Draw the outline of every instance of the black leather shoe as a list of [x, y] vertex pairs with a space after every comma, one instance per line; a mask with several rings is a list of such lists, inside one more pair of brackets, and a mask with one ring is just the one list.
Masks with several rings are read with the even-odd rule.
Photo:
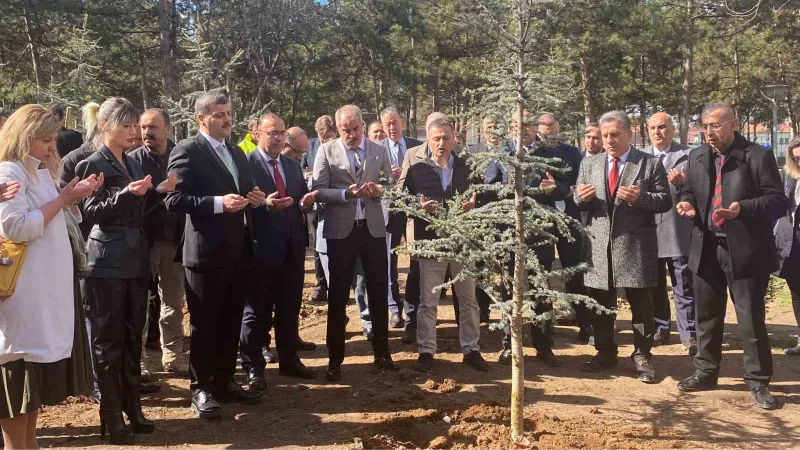
[[317, 286], [309, 298], [309, 301], [315, 303], [327, 303], [328, 298], [327, 293], [327, 289]]
[[383, 371], [398, 371], [399, 369], [393, 362], [390, 356], [383, 357], [375, 357], [373, 365]]
[[708, 390], [714, 390], [717, 386], [717, 379], [708, 376], [704, 376], [697, 373], [679, 382], [677, 386], [679, 391], [686, 392], [692, 392]]
[[263, 369], [253, 368], [249, 368], [247, 374], [247, 383], [250, 390], [256, 392], [264, 391], [267, 387]]
[[418, 357], [417, 361], [412, 365], [413, 370], [420, 372], [428, 373], [432, 372], [433, 355], [429, 353], [421, 353]]
[[536, 358], [541, 361], [545, 363], [548, 367], [560, 367], [561, 363], [554, 353], [550, 350], [546, 351], [537, 352]]
[[368, 342], [372, 342], [374, 338], [374, 334], [372, 330], [364, 330], [362, 333], [362, 335], [366, 338]]
[[221, 414], [221, 407], [217, 401], [213, 397], [210, 393], [204, 390], [198, 390], [193, 394], [191, 404], [191, 409], [199, 418], [210, 419], [218, 418]]
[[638, 376], [637, 377], [638, 380], [644, 383], [651, 384], [654, 382], [655, 376], [655, 370], [651, 364], [648, 358], [641, 357], [633, 358], [636, 367]]
[[296, 347], [297, 351], [312, 351], [316, 350], [317, 346], [314, 342], [305, 341], [299, 337], [297, 338]]
[[510, 349], [504, 349], [498, 358], [498, 362], [502, 365], [507, 365], [505, 366], [511, 365], [512, 361], [512, 350]]
[[389, 323], [391, 327], [396, 329], [403, 328], [404, 324], [404, 321], [402, 317], [402, 314], [398, 312], [399, 313], [393, 313], [391, 316], [390, 321]]
[[616, 357], [613, 357], [597, 355], [590, 360], [591, 361], [586, 362], [581, 365], [581, 370], [588, 372], [599, 372], [608, 370], [613, 368], [617, 366], [618, 361]]
[[329, 367], [327, 371], [326, 370], [325, 379], [328, 381], [337, 381], [341, 380], [342, 376], [341, 366], [332, 366], [334, 367]]
[[772, 409], [776, 409], [777, 405], [776, 401], [766, 386], [763, 386], [751, 389], [750, 393], [757, 407], [770, 410]]
[[479, 351], [473, 350], [463, 356], [463, 363], [469, 366], [478, 371], [486, 372], [490, 370], [488, 363], [484, 359]]
[[263, 356], [267, 364], [271, 364], [278, 363], [279, 359], [277, 351], [273, 351], [268, 347], [264, 347], [262, 351]]
[[668, 341], [670, 340], [670, 330], [659, 329], [654, 333], [653, 342], [652, 346], [668, 345]]
[[140, 393], [144, 394], [148, 394], [157, 392], [161, 390], [161, 388], [159, 385], [152, 383], [140, 383]]
[[218, 387], [216, 390], [215, 395], [221, 402], [232, 402], [247, 405], [257, 404], [261, 402], [261, 394], [253, 391], [246, 391], [237, 383], [233, 381], [229, 381], [226, 385]]
[[402, 334], [401, 339], [402, 343], [407, 344], [413, 344], [416, 340], [417, 327], [413, 324], [406, 325]]
[[313, 369], [307, 367], [299, 362], [292, 366], [279, 368], [279, 375], [281, 376], [298, 378], [303, 379], [313, 379], [317, 378], [317, 371]]

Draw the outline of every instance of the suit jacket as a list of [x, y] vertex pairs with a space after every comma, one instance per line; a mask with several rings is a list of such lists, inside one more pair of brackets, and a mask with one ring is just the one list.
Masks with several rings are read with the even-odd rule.
[[153, 187], [143, 196], [137, 196], [128, 190], [129, 183], [145, 178], [141, 165], [127, 154], [123, 154], [124, 168], [109, 149], [104, 145], [76, 167], [77, 174], [83, 179], [92, 174], [103, 174], [105, 178], [102, 187], [85, 200], [82, 213], [84, 221], [93, 224], [87, 242], [89, 277], [123, 279], [150, 277], [149, 262], [149, 248], [145, 231], [143, 217], [161, 202], [161, 197]]
[[790, 256], [795, 259], [800, 257], [797, 253], [800, 245], [794, 245], [796, 240], [797, 230], [800, 230], [800, 214], [797, 214], [798, 205], [796, 201], [795, 193], [798, 185], [798, 179], [792, 177], [784, 172], [784, 191], [787, 198], [787, 203], [786, 214], [778, 220], [775, 229], [775, 241], [778, 253], [779, 265], [779, 270], [774, 274], [785, 279], [791, 276], [799, 276], [788, 271], [791, 268], [785, 264]]
[[[386, 227], [387, 232], [394, 234], [401, 234], [405, 231], [407, 220], [406, 214], [401, 212], [390, 212], [388, 221]], [[402, 164], [405, 160], [405, 155], [410, 150], [423, 144], [423, 142], [413, 138], [404, 136], [405, 144], [405, 150], [400, 161], [400, 166], [402, 170]], [[388, 153], [391, 143], [388, 137], [381, 141], [381, 143], [386, 148]]]
[[[76, 168], [79, 163], [89, 157], [96, 150], [94, 141], [88, 140], [77, 149], [70, 152], [67, 156], [63, 157], [59, 168], [58, 179], [59, 184], [62, 189], [76, 176]], [[78, 224], [84, 239], [88, 239], [88, 237], [92, 227], [92, 223], [84, 219]], [[84, 201], [80, 201], [78, 206], [82, 214]]]
[[[144, 225], [151, 250], [156, 240], [167, 241], [180, 246], [185, 225], [185, 215], [167, 211], [164, 202], [160, 202], [153, 210], [144, 217]], [[129, 156], [140, 164], [145, 175], [151, 175], [153, 186], [156, 186], [167, 179], [168, 173], [165, 165], [163, 168], [157, 158], [147, 147], [143, 146], [129, 153]], [[167, 156], [171, 153], [175, 146], [171, 141], [168, 145]]]
[[[305, 256], [305, 238], [307, 231], [299, 204], [303, 196], [308, 193], [308, 188], [299, 162], [280, 154], [279, 161], [285, 172], [285, 178], [286, 196], [291, 198], [295, 201], [290, 207], [283, 211], [270, 210], [266, 205], [253, 209], [252, 214], [254, 222], [255, 237], [257, 242], [256, 257], [258, 267], [270, 270], [280, 269], [284, 267], [288, 257], [293, 257], [298, 267], [303, 267]], [[278, 190], [268, 169], [267, 163], [259, 149], [247, 155], [254, 182], [267, 196]]]
[[[225, 143], [233, 158], [238, 174], [239, 183], [238, 190], [234, 179], [216, 152], [200, 132], [193, 137], [185, 140], [172, 149], [167, 172], [176, 174], [178, 179], [175, 190], [167, 194], [166, 205], [168, 211], [186, 215], [182, 253], [183, 265], [188, 268], [199, 269], [210, 269], [234, 265], [242, 259], [245, 248], [245, 239], [251, 239], [247, 250], [253, 252], [255, 248], [252, 216], [249, 206], [236, 213], [226, 213], [214, 214], [214, 197], [235, 193], [245, 197], [254, 187], [249, 164], [242, 150], [231, 141]], [[247, 217], [247, 233], [245, 229], [245, 217]]]
[[308, 150], [301, 159], [300, 164], [302, 169], [306, 171], [313, 171], [315, 158], [318, 150], [320, 146], [320, 142], [318, 138], [309, 138]]
[[62, 127], [62, 128], [57, 137], [57, 151], [60, 157], [63, 158], [72, 151], [80, 147], [83, 143], [83, 137], [79, 132]]
[[[725, 221], [724, 226], [728, 241], [736, 244], [729, 246], [735, 280], [770, 274], [779, 268], [773, 232], [773, 223], [785, 213], [786, 199], [774, 155], [759, 145], [748, 141], [737, 132], [722, 170], [723, 181], [722, 194], [724, 207], [738, 201], [741, 209], [738, 218]], [[689, 268], [702, 276], [703, 258], [705, 253], [713, 256], [714, 252], [704, 252], [704, 247], [712, 248], [716, 238], [707, 226], [716, 176], [712, 147], [706, 144], [692, 151], [686, 167], [687, 176], [681, 191], [681, 200], [693, 204], [696, 214], [693, 223], [694, 227], [690, 243]]]
[[[648, 288], [657, 287], [658, 245], [654, 213], [666, 212], [672, 205], [665, 169], [656, 158], [631, 147], [629, 155], [618, 182], [619, 187], [637, 184], [642, 189], [638, 201], [631, 206], [617, 197], [612, 198], [607, 188], [607, 153], [585, 157], [580, 167], [577, 183], [593, 185], [597, 189], [596, 197], [584, 203], [575, 191], [574, 201], [581, 210], [587, 211], [587, 231], [589, 236], [584, 243], [588, 259], [592, 266], [584, 276], [585, 286], [597, 289], [608, 290], [618, 287]], [[612, 269], [613, 285], [609, 286], [609, 269]], [[608, 261], [610, 247], [612, 261]]]
[[[659, 258], [667, 258], [687, 256], [689, 253], [692, 222], [681, 217], [678, 213], [676, 208], [671, 208], [668, 212], [654, 214], [657, 227], [658, 253]], [[667, 172], [672, 169], [679, 171], [686, 167], [691, 151], [690, 147], [677, 143], [673, 143], [668, 151], [661, 160], [664, 167]], [[669, 182], [671, 198], [674, 206], [680, 201], [680, 188]], [[653, 146], [649, 146], [642, 151], [654, 156]]]
[[[338, 138], [320, 146], [314, 161], [313, 182], [313, 190], [319, 190], [317, 200], [325, 204], [325, 224], [323, 233], [324, 239], [345, 239], [350, 233], [354, 225], [357, 199], [344, 199], [342, 192], [357, 182], [346, 152], [345, 144]], [[362, 183], [371, 182], [388, 186], [391, 182], [391, 164], [387, 149], [364, 138], [366, 145], [366, 158]], [[374, 237], [385, 237], [386, 232], [381, 200], [364, 197], [364, 214], [370, 234]]]

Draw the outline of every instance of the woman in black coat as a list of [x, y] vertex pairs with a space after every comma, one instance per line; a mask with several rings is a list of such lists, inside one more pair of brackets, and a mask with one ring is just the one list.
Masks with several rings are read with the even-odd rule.
[[[775, 228], [775, 238], [780, 260], [780, 268], [776, 275], [786, 280], [791, 294], [793, 310], [799, 328], [800, 326], [800, 214], [797, 214], [800, 201], [800, 144], [800, 137], [795, 137], [789, 144], [787, 151], [785, 168], [783, 173], [785, 194], [788, 198], [786, 215], [779, 220]], [[800, 334], [796, 346], [784, 350], [786, 354], [792, 356], [800, 356]]]
[[[175, 176], [154, 187], [150, 176], [145, 176], [140, 164], [125, 153], [139, 134], [139, 113], [130, 102], [122, 98], [109, 98], [100, 108], [98, 119], [99, 139], [97, 150], [76, 166], [75, 173], [82, 178], [103, 173], [106, 183], [84, 202], [84, 219], [93, 224], [87, 240], [88, 274], [86, 281], [85, 308], [91, 331], [91, 344], [101, 397], [100, 406], [101, 438], [109, 428], [111, 442], [115, 444], [134, 444], [134, 432], [146, 433], [154, 431], [154, 424], [143, 416], [140, 401], [140, 368], [142, 333], [145, 317], [149, 276], [149, 248], [144, 229], [143, 216], [158, 205], [164, 193], [174, 188]], [[121, 412], [127, 415], [132, 427], [126, 427]]]

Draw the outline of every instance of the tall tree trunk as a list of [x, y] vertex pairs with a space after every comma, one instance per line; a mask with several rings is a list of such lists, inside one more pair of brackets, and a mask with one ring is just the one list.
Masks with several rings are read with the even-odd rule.
[[140, 57], [140, 66], [141, 70], [140, 81], [140, 87], [142, 98], [143, 111], [149, 108], [149, 101], [147, 87], [147, 77], [146, 79], [147, 71], [147, 66], [145, 63], [145, 58], [143, 54]]
[[411, 99], [409, 111], [409, 121], [408, 125], [409, 135], [414, 136], [414, 137], [418, 136], [417, 123], [417, 117], [418, 97], [416, 85], [414, 85], [411, 90]]
[[[740, 119], [741, 115], [739, 110], [741, 102], [741, 96], [740, 73], [740, 66], [738, 46], [734, 46], [734, 67], [735, 71], [734, 76], [735, 97], [734, 108], [735, 118]], [[739, 120], [739, 123], [743, 123], [743, 121]]]
[[594, 102], [592, 96], [589, 86], [590, 80], [590, 63], [586, 57], [580, 57], [581, 79], [580, 88], [583, 95], [583, 100], [585, 123], [586, 125], [595, 120]]
[[30, 0], [25, 0], [23, 3], [23, 19], [25, 26], [28, 41], [28, 45], [30, 50], [37, 94], [37, 102], [41, 103], [43, 100], [41, 84], [41, 67], [39, 59], [39, 54], [37, 40], [34, 36], [35, 32], [34, 27], [32, 22], [33, 18], [32, 6]]
[[694, 41], [695, 37], [695, 25], [693, 15], [693, 4], [694, 0], [687, 0], [687, 13], [689, 30], [687, 43], [684, 58], [684, 77], [682, 85], [681, 94], [680, 135], [679, 133], [680, 143], [686, 145], [688, 141], [688, 136], [691, 108], [691, 103], [693, 76]]

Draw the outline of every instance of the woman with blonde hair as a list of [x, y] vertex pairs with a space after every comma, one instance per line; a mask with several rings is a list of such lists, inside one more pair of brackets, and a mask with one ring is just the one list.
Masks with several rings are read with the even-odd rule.
[[[785, 279], [790, 291], [795, 319], [800, 328], [800, 215], [798, 215], [798, 205], [800, 205], [800, 156], [800, 137], [795, 137], [790, 142], [787, 150], [785, 167], [783, 175], [785, 196], [788, 198], [786, 215], [779, 220], [775, 228], [775, 237], [780, 263], [780, 269], [774, 274]], [[785, 353], [790, 356], [800, 356], [800, 335], [799, 333], [796, 346], [785, 349]]]
[[75, 232], [73, 215], [78, 213], [73, 206], [100, 186], [102, 180], [94, 176], [79, 182], [76, 177], [60, 191], [54, 180], [59, 161], [56, 149], [57, 135], [62, 125], [51, 110], [40, 105], [26, 105], [15, 112], [0, 132], [0, 183], [18, 186], [18, 191], [13, 198], [0, 204], [0, 237], [10, 242], [27, 244], [27, 254], [19, 273], [14, 293], [0, 302], [0, 419], [6, 448], [37, 448], [36, 437], [37, 410], [43, 405], [57, 404], [68, 396], [87, 393], [89, 381], [88, 351], [82, 325], [82, 314], [75, 262], [70, 233]]

